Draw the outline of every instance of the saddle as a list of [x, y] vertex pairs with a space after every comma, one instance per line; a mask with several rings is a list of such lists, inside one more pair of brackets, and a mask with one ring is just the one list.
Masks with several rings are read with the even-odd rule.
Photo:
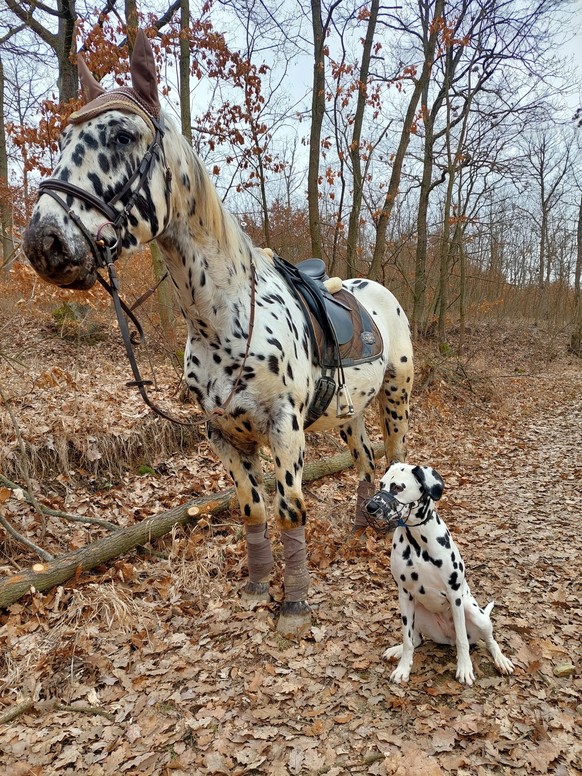
[[[345, 380], [344, 367], [373, 361], [380, 357], [383, 349], [382, 336], [371, 316], [352, 293], [342, 288], [335, 293], [331, 293], [324, 284], [328, 279], [322, 259], [307, 259], [295, 266], [274, 254], [274, 264], [303, 308], [308, 326], [314, 354], [314, 362], [322, 367], [322, 376], [318, 379], [312, 401], [308, 410], [305, 427], [309, 427], [325, 412], [337, 390], [337, 417], [349, 417], [355, 413]], [[339, 378], [339, 385], [335, 382], [334, 375], [337, 370]]]

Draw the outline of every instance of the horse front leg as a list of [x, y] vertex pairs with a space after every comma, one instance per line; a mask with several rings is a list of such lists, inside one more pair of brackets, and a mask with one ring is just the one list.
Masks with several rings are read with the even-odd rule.
[[262, 467], [257, 451], [250, 453], [240, 452], [216, 429], [209, 425], [208, 430], [208, 439], [211, 446], [229, 473], [234, 483], [244, 523], [249, 578], [243, 592], [243, 598], [250, 603], [271, 600], [269, 592], [269, 579], [273, 566], [273, 558], [268, 529], [263, 491]]
[[365, 503], [375, 492], [374, 476], [375, 470], [374, 452], [366, 430], [363, 415], [354, 417], [340, 428], [340, 435], [349, 447], [358, 476], [358, 486], [356, 496], [356, 503], [353, 530], [359, 534], [368, 526], [367, 513], [364, 507]]
[[288, 413], [282, 413], [271, 432], [270, 442], [274, 460], [275, 486], [275, 512], [283, 546], [285, 568], [284, 575], [285, 597], [281, 609], [277, 627], [278, 632], [287, 637], [300, 635], [311, 626], [311, 613], [307, 601], [309, 582], [307, 566], [305, 533], [306, 513], [302, 489], [302, 478], [304, 461], [305, 437], [300, 420], [292, 410]]

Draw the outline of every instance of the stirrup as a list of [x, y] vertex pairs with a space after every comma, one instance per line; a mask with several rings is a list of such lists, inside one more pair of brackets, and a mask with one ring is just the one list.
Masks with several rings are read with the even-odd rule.
[[350, 393], [345, 383], [340, 385], [337, 392], [336, 409], [336, 418], [348, 418], [353, 416], [355, 413]]

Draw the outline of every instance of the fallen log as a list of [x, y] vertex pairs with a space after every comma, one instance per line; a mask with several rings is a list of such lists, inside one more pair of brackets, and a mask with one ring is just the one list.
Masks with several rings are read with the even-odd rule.
[[[198, 521], [202, 517], [218, 514], [231, 506], [236, 508], [235, 488], [230, 488], [222, 492], [197, 498], [170, 510], [151, 516], [136, 524], [116, 531], [79, 549], [59, 556], [49, 561], [34, 564], [31, 568], [8, 577], [0, 578], [0, 608], [8, 606], [27, 593], [36, 591], [43, 592], [76, 576], [111, 560], [137, 547], [152, 541], [170, 532], [174, 526]], [[325, 459], [310, 462], [304, 467], [303, 482], [310, 482], [341, 471], [353, 465], [349, 451]], [[273, 491], [273, 477], [265, 477], [265, 488]], [[383, 451], [382, 445], [375, 445], [374, 454], [378, 457]]]

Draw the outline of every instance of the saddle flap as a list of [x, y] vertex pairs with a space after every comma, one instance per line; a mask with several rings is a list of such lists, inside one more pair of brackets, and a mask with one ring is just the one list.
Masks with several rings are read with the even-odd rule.
[[[332, 324], [343, 326], [341, 341], [338, 333], [339, 354], [327, 345], [322, 345], [320, 363], [324, 366], [334, 368], [339, 366], [339, 362], [346, 367], [375, 360], [381, 355], [383, 348], [383, 341], [382, 336], [372, 317], [353, 294], [345, 289], [341, 289], [333, 298], [336, 304], [333, 310]], [[346, 319], [350, 323], [344, 326]]]

